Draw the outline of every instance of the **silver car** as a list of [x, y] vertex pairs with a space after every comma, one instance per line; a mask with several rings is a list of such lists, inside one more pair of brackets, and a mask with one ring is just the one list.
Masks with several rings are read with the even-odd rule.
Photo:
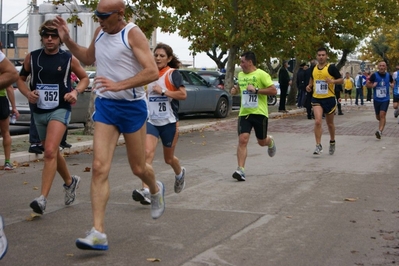
[[179, 101], [179, 107], [178, 114], [182, 115], [186, 114], [201, 113], [213, 113], [215, 117], [220, 118], [225, 118], [230, 112], [232, 108], [232, 99], [231, 95], [227, 92], [216, 87], [212, 85], [200, 76], [194, 72], [189, 70], [178, 70], [181, 74], [183, 79], [183, 83], [186, 89], [187, 94], [187, 98], [185, 100]]

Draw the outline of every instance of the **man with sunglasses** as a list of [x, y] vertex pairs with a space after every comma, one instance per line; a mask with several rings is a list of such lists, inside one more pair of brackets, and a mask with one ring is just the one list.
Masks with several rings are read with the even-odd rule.
[[93, 39], [88, 48], [80, 46], [72, 40], [69, 34], [66, 21], [60, 17], [55, 18], [61, 39], [75, 56], [86, 65], [97, 64], [97, 75], [94, 81], [93, 89], [98, 96], [95, 101], [96, 110], [93, 116], [95, 127], [93, 139], [93, 171], [91, 185], [91, 196], [93, 219], [93, 227], [86, 237], [77, 239], [76, 244], [79, 249], [100, 250], [108, 250], [108, 244], [104, 224], [106, 206], [110, 193], [109, 182], [108, 178], [117, 141], [122, 132], [126, 143], [127, 156], [132, 172], [148, 185], [151, 196], [151, 214], [153, 219], [159, 218], [163, 213], [165, 208], [164, 199], [164, 185], [155, 179], [154, 171], [151, 165], [146, 164], [145, 157], [146, 122], [148, 114], [144, 86], [158, 79], [158, 69], [151, 53], [148, 40], [136, 24], [124, 21], [125, 3], [121, 0], [100, 0], [95, 12], [100, 26], [95, 31]]
[[[33, 116], [39, 137], [44, 147], [44, 167], [42, 173], [42, 183], [40, 196], [32, 201], [30, 205], [34, 212], [39, 214], [43, 214], [46, 208], [47, 198], [57, 171], [64, 181], [65, 196], [64, 201], [65, 205], [69, 205], [73, 203], [75, 199], [77, 189], [80, 181], [80, 177], [75, 175], [71, 176], [67, 167], [65, 159], [59, 150], [59, 146], [71, 118], [71, 104], [76, 103], [78, 93], [83, 92], [89, 83], [88, 76], [78, 60], [65, 50], [60, 49], [61, 43], [57, 30], [52, 20], [47, 20], [40, 26], [39, 31], [41, 38], [42, 48], [32, 51], [26, 56], [21, 69], [17, 85], [22, 94], [27, 97], [32, 107], [31, 115]], [[79, 77], [80, 81], [76, 89], [72, 88], [70, 77], [72, 71]], [[25, 82], [30, 75], [29, 88]]]

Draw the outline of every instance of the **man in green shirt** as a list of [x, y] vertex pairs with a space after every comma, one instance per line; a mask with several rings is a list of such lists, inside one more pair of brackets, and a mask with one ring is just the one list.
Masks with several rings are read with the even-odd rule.
[[235, 85], [231, 90], [231, 94], [234, 95], [240, 93], [241, 95], [241, 106], [238, 119], [238, 129], [239, 143], [237, 149], [237, 158], [238, 166], [237, 170], [231, 176], [239, 181], [245, 181], [245, 174], [244, 170], [247, 153], [247, 146], [252, 128], [253, 128], [259, 145], [263, 147], [268, 145], [268, 153], [271, 158], [276, 154], [276, 147], [272, 136], [267, 136], [268, 114], [267, 95], [276, 95], [277, 91], [269, 74], [262, 70], [256, 67], [256, 55], [252, 52], [246, 52], [241, 55], [240, 64], [242, 71], [238, 75], [238, 85]]

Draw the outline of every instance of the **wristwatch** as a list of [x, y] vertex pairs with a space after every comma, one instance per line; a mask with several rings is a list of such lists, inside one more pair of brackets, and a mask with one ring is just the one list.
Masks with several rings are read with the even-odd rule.
[[165, 96], [166, 89], [164, 88], [162, 88], [162, 91], [161, 95], [164, 96]]
[[255, 94], [258, 94], [259, 88], [255, 88]]

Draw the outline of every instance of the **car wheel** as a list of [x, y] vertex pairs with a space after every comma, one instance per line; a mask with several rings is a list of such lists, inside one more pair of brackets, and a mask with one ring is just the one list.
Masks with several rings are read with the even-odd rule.
[[277, 97], [274, 95], [269, 95], [268, 98], [268, 103], [269, 107], [270, 105], [274, 106], [277, 102]]
[[228, 102], [226, 98], [220, 98], [217, 104], [216, 108], [215, 113], [214, 112], [215, 117], [219, 118], [223, 118], [227, 117], [228, 112], [229, 108], [229, 106]]

